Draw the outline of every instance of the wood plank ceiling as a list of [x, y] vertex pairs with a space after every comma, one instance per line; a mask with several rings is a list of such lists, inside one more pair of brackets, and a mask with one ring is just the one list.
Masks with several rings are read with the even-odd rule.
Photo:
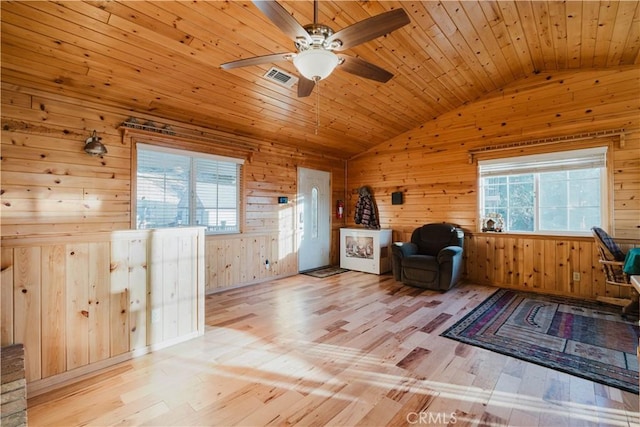
[[[271, 65], [253, 66], [225, 71], [219, 68], [221, 63], [259, 55], [295, 51], [293, 43], [249, 1], [115, 1], [1, 2], [2, 84], [32, 87], [127, 108], [139, 117], [151, 115], [311, 150], [342, 158], [350, 157], [524, 77], [541, 72], [639, 65], [640, 59], [640, 7], [638, 1], [383, 1], [320, 1], [318, 21], [338, 30], [371, 16], [401, 7], [411, 16], [410, 25], [346, 51], [395, 74], [385, 85], [337, 70], [319, 85], [319, 93], [298, 99], [295, 86], [287, 89], [262, 77]], [[313, 22], [313, 1], [282, 1], [282, 5], [303, 25]], [[292, 62], [272, 64], [291, 73], [296, 73]]]

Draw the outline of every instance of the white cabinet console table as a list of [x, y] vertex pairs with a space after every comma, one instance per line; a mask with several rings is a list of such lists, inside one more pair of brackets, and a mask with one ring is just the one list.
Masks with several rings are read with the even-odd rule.
[[386, 229], [378, 230], [359, 228], [340, 228], [340, 266], [347, 269], [376, 274], [382, 274], [391, 270], [391, 249], [392, 229]]

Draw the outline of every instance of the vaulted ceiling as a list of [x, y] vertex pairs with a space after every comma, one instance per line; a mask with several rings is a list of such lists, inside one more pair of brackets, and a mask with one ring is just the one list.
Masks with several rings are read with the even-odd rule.
[[[311, 96], [298, 98], [296, 87], [288, 88], [263, 78], [272, 65], [296, 75], [295, 66], [289, 61], [224, 70], [219, 67], [222, 63], [262, 55], [296, 51], [292, 41], [250, 1], [113, 1], [1, 2], [2, 84], [32, 87], [127, 108], [142, 118], [147, 114], [227, 132], [313, 150], [346, 159], [524, 77], [541, 72], [615, 67], [640, 64], [640, 6], [638, 1], [321, 1], [317, 20], [337, 31], [362, 20], [393, 9], [404, 8], [412, 21], [400, 29], [345, 51], [395, 74], [386, 84], [373, 81], [337, 69], [326, 79], [321, 81]], [[281, 1], [281, 5], [302, 25], [314, 22], [313, 1]]]

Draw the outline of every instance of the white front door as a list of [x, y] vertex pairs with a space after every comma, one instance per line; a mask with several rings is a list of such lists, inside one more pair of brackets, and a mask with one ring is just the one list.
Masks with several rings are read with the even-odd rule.
[[330, 176], [329, 172], [315, 170], [303, 168], [298, 168], [297, 226], [298, 234], [298, 271], [304, 271], [329, 265], [330, 235]]

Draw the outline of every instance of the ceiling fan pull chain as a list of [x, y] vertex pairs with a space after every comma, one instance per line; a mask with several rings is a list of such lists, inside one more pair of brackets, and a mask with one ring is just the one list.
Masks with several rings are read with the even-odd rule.
[[319, 78], [316, 82], [316, 118], [315, 135], [317, 135], [320, 124], [320, 81]]

